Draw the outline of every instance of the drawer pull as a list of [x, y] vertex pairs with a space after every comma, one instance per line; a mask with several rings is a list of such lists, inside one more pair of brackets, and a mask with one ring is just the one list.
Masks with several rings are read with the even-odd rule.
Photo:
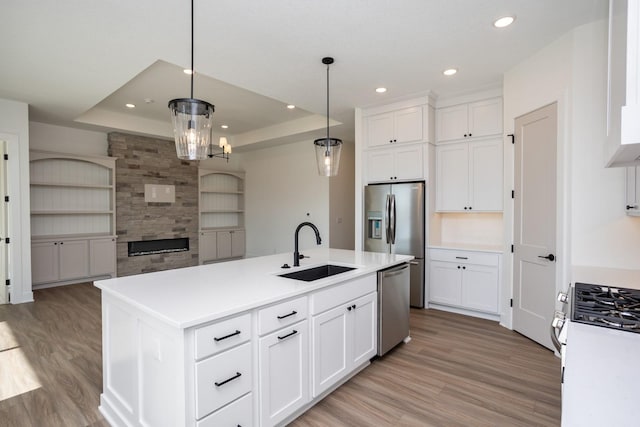
[[282, 340], [294, 335], [298, 333], [296, 332], [298, 331], [294, 330], [292, 332], [286, 335], [282, 336], [280, 336], [276, 337], [280, 340]]
[[277, 316], [278, 319], [281, 320], [283, 319], [297, 314], [297, 310], [296, 312], [295, 310], [290, 313], [282, 316]]
[[214, 383], [216, 387], [219, 387], [230, 382], [230, 381], [234, 380], [238, 378], [242, 375], [241, 373], [237, 372], [236, 375], [221, 382], [216, 382]]
[[466, 260], [469, 258], [467, 257], [456, 256], [455, 258], [457, 259], [461, 259]]
[[232, 337], [240, 334], [242, 332], [238, 330], [235, 331], [235, 332], [225, 336], [218, 338], [219, 337], [214, 337], [214, 341], [218, 342]]

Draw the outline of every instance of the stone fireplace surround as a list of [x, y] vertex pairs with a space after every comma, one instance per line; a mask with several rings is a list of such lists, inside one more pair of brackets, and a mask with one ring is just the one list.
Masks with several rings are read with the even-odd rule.
[[[184, 161], [177, 158], [173, 141], [139, 136], [121, 133], [108, 133], [108, 149], [109, 155], [116, 158], [116, 215], [117, 253], [117, 276], [124, 276], [198, 265], [198, 163], [194, 161]], [[188, 238], [190, 250], [186, 251], [165, 253], [131, 257], [128, 256], [128, 242], [144, 240], [169, 239]], [[175, 203], [145, 203], [144, 184], [175, 185]]]

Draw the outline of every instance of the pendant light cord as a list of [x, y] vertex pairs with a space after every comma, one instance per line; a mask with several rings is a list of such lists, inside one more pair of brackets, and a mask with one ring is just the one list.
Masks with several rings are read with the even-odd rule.
[[329, 70], [330, 64], [327, 64], [327, 111], [326, 115], [327, 123], [327, 139], [326, 143], [328, 148], [330, 146], [329, 131]]
[[195, 72], [194, 67], [194, 0], [191, 0], [191, 93], [190, 98], [193, 99], [194, 76]]

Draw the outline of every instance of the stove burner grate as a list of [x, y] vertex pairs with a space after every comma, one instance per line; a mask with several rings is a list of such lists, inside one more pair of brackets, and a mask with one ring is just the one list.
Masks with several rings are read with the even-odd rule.
[[574, 287], [572, 320], [579, 322], [640, 333], [640, 290], [626, 289], [580, 283], [576, 283]]

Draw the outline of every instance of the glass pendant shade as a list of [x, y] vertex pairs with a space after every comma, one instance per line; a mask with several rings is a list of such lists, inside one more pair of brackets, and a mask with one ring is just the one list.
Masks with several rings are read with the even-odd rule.
[[320, 176], [336, 176], [338, 173], [341, 149], [342, 147], [342, 142], [339, 138], [324, 138], [316, 139], [314, 142], [318, 172]]
[[174, 132], [177, 157], [184, 160], [202, 160], [208, 157], [211, 140], [211, 133], [214, 109], [213, 105], [207, 102], [191, 98], [183, 98], [169, 101]]

